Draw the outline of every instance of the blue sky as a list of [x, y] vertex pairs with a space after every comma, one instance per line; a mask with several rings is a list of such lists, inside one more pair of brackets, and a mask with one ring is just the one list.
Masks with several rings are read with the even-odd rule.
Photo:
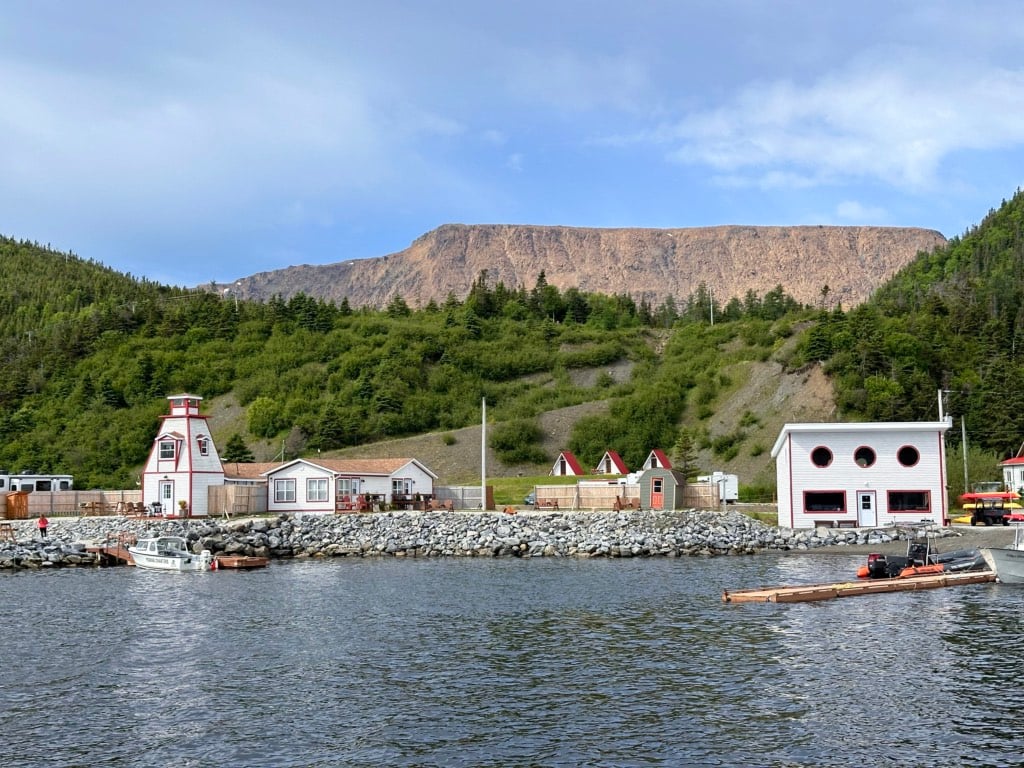
[[716, 225], [862, 224], [935, 228], [947, 236], [960, 235], [1021, 186], [1024, 164], [1024, 4], [1017, 2], [867, 2], [522, 0], [503, 2], [432, 1], [152, 2], [16, 0], [0, 7], [0, 234], [41, 242], [138, 276], [180, 286], [225, 281], [295, 264], [322, 264], [401, 251], [420, 235], [446, 223], [505, 223], [608, 227], [682, 227]]

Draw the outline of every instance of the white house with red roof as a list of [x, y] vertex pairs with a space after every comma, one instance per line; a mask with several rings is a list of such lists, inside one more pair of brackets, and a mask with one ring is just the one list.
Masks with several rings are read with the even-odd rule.
[[224, 471], [205, 416], [200, 413], [201, 397], [188, 394], [168, 396], [169, 413], [161, 417], [161, 424], [142, 474], [142, 502], [164, 516], [206, 516], [208, 512], [208, 488], [224, 484]]
[[438, 476], [416, 459], [406, 458], [362, 459], [318, 459], [300, 458], [273, 467], [261, 473], [268, 486], [268, 511], [280, 513], [311, 512], [329, 513], [356, 510], [363, 504], [413, 505], [433, 497], [434, 483]]
[[1003, 480], [1005, 488], [1010, 491], [1015, 491], [1024, 495], [1024, 456], [1018, 456], [1006, 460], [1000, 463], [1003, 475]]
[[551, 469], [548, 475], [555, 476], [582, 476], [586, 474], [580, 463], [573, 453], [567, 450], [562, 450]]
[[617, 452], [609, 450], [603, 456], [594, 470], [592, 474], [601, 475], [627, 475], [629, 471], [621, 457]]
[[660, 449], [654, 449], [649, 453], [642, 466], [642, 470], [647, 470], [656, 468], [671, 469], [672, 465], [666, 454]]
[[770, 453], [777, 463], [778, 526], [793, 528], [825, 526], [875, 527], [926, 521], [941, 525], [948, 524], [948, 499], [946, 487], [944, 434], [953, 423], [948, 419], [934, 422], [816, 423], [793, 423], [784, 425]]

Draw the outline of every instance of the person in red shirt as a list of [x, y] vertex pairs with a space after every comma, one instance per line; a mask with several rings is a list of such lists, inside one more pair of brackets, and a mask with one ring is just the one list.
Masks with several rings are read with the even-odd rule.
[[37, 521], [37, 525], [39, 530], [40, 538], [45, 540], [47, 537], [48, 520], [44, 515], [40, 515]]

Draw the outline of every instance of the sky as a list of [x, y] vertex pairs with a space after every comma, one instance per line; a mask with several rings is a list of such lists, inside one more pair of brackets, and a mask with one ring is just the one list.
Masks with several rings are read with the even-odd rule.
[[195, 286], [300, 264], [324, 264], [395, 253], [442, 224], [525, 224], [594, 227], [670, 227], [827, 224], [923, 227], [961, 236], [1019, 188], [1024, 169], [1024, 2], [950, 0], [837, 3], [814, 0], [495, 0], [235, 1], [11, 0], [0, 5], [0, 235], [37, 242], [166, 285]]

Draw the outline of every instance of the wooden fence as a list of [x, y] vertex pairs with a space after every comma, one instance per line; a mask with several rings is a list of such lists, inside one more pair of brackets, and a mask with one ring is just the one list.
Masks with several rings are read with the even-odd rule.
[[[535, 487], [537, 509], [581, 510], [614, 510], [617, 502], [624, 507], [647, 508], [640, 496], [640, 486], [636, 484], [613, 484], [582, 481], [574, 485], [539, 485]], [[680, 491], [678, 508], [715, 509], [719, 506], [717, 486], [713, 483], [695, 483], [684, 486]]]
[[268, 489], [266, 485], [231, 485], [211, 486], [208, 490], [208, 515], [212, 517], [219, 516], [242, 516], [266, 513], [268, 508]]
[[41, 491], [0, 494], [0, 518], [11, 519], [23, 519], [34, 518], [39, 516], [54, 517], [117, 514], [126, 512], [128, 504], [141, 503], [141, 490], [70, 490], [68, 491]]

